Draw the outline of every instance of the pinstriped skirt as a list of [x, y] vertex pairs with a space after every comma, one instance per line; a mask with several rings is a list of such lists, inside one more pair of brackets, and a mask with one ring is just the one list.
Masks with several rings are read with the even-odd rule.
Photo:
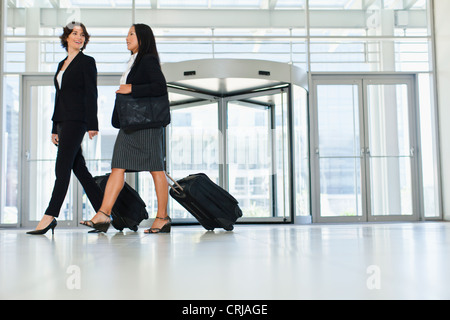
[[139, 130], [131, 132], [127, 132], [121, 129], [119, 131], [114, 147], [111, 167], [125, 169], [129, 172], [150, 171], [164, 171], [163, 148], [162, 149], [163, 136], [163, 127], [159, 128], [154, 128]]

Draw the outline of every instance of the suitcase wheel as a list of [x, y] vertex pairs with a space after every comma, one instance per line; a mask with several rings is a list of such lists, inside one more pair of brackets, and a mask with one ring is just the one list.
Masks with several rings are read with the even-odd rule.
[[232, 224], [231, 226], [225, 227], [223, 228], [227, 231], [231, 231], [235, 228], [234, 227]]

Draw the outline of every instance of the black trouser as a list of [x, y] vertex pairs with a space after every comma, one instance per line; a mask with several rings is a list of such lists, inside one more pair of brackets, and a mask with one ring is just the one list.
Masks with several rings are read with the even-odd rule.
[[81, 144], [86, 132], [86, 126], [83, 122], [71, 121], [57, 123], [58, 138], [59, 138], [55, 169], [56, 178], [51, 199], [45, 214], [51, 216], [58, 217], [68, 189], [72, 170], [77, 178], [80, 182], [85, 192], [95, 211], [99, 210], [102, 202], [103, 194], [88, 170], [82, 152]]

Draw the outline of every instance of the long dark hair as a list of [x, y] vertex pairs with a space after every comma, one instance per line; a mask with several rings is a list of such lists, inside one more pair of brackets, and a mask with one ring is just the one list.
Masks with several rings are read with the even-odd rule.
[[134, 63], [137, 65], [145, 54], [152, 54], [156, 56], [159, 62], [160, 61], [158, 52], [157, 50], [155, 38], [152, 29], [148, 25], [144, 24], [132, 24], [135, 29], [139, 47], [138, 54]]

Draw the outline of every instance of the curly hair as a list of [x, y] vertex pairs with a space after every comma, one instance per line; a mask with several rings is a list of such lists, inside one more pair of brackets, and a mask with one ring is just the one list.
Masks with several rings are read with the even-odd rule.
[[59, 37], [61, 40], [61, 44], [63, 48], [67, 51], [68, 49], [68, 44], [67, 40], [68, 36], [72, 33], [75, 26], [77, 26], [81, 27], [85, 36], [85, 41], [83, 46], [81, 49], [82, 52], [86, 47], [89, 40], [90, 36], [87, 31], [86, 27], [82, 23], [73, 21], [71, 23], [67, 24], [68, 25], [63, 28], [63, 34]]

